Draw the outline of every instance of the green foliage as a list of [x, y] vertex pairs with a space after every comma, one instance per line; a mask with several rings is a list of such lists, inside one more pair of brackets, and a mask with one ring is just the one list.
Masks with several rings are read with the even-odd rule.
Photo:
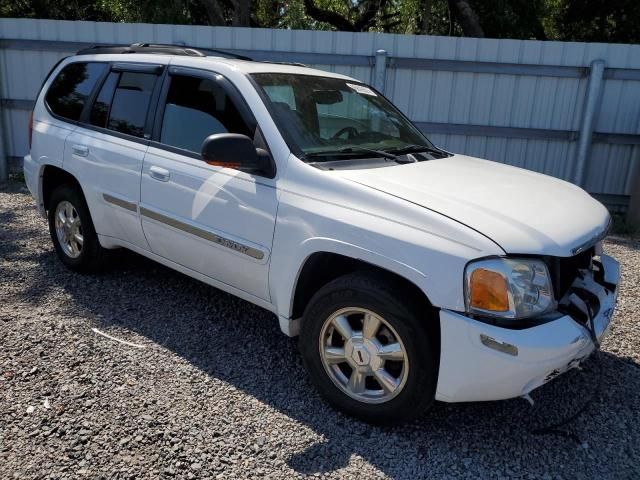
[[480, 19], [481, 25], [487, 37], [494, 38], [546, 39], [547, 37], [542, 21], [549, 13], [548, 0], [485, 0], [473, 4]]
[[625, 215], [618, 213], [612, 213], [612, 221], [611, 234], [616, 235], [628, 235], [637, 236], [640, 232], [640, 227], [631, 223], [626, 217]]
[[566, 0], [559, 2], [554, 14], [552, 23], [556, 26], [557, 38], [561, 40], [573, 40], [580, 41], [636, 43], [640, 42], [640, 2], [636, 0]]
[[10, 181], [14, 181], [23, 185], [26, 187], [26, 180], [22, 171], [18, 171], [20, 172], [13, 172], [9, 174], [9, 179]]
[[[270, 28], [328, 30], [337, 28], [332, 24], [312, 18], [305, 7], [304, 0], [0, 0], [0, 17], [17, 17], [105, 21], [192, 24], [210, 24], [212, 20], [205, 6], [218, 5], [222, 21], [230, 26], [234, 10], [238, 4], [251, 5], [251, 26]], [[640, 41], [640, 0], [466, 0], [474, 11], [486, 36], [494, 38], [539, 39], [636, 43]], [[336, 14], [355, 26], [370, 6], [377, 9], [374, 19], [363, 26], [364, 30], [408, 34], [424, 33], [425, 5], [429, 5], [427, 33], [433, 35], [462, 35], [462, 30], [455, 17], [451, 18], [448, 0], [313, 0], [315, 7]]]
[[197, 0], [178, 1], [166, 0], [153, 1], [149, 0], [138, 1], [134, 0], [0, 0], [0, 16], [7, 17], [78, 20], [124, 22], [174, 23], [183, 24], [201, 23], [207, 16], [202, 14], [202, 8]]

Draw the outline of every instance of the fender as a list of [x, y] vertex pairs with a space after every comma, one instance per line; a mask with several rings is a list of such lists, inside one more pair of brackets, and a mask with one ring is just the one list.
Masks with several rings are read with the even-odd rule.
[[424, 281], [426, 274], [412, 266], [405, 264], [385, 255], [366, 249], [356, 245], [330, 238], [314, 237], [304, 241], [296, 252], [297, 263], [299, 267], [295, 275], [290, 277], [286, 290], [290, 292], [290, 297], [288, 306], [287, 315], [291, 315], [293, 308], [293, 303], [296, 289], [300, 275], [307, 261], [312, 254], [325, 252], [337, 254], [359, 260], [396, 274], [404, 278], [419, 287]]
[[387, 256], [344, 241], [322, 237], [312, 237], [305, 240], [296, 248], [293, 256], [289, 257], [287, 263], [295, 268], [276, 271], [271, 268], [270, 275], [271, 296], [274, 301], [279, 320], [281, 330], [288, 336], [296, 336], [299, 332], [300, 318], [292, 318], [296, 291], [302, 270], [311, 256], [317, 253], [331, 253], [362, 261], [398, 275], [417, 286], [424, 285], [425, 273], [409, 265], [405, 264]]

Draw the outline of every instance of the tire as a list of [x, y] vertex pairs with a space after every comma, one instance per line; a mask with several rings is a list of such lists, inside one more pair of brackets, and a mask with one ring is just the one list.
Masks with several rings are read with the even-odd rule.
[[[428, 337], [425, 322], [430, 320], [431, 312], [419, 311], [413, 303], [406, 303], [407, 294], [383, 276], [375, 273], [357, 272], [339, 278], [322, 287], [313, 297], [305, 310], [299, 341], [303, 362], [319, 392], [337, 409], [372, 424], [398, 424], [412, 419], [429, 408], [434, 402], [437, 370], [432, 341]], [[400, 358], [399, 350], [403, 350], [403, 361], [393, 360], [388, 354], [392, 350], [395, 359]], [[352, 340], [345, 340], [344, 331], [348, 332], [351, 326]], [[364, 328], [364, 322], [370, 322], [371, 327]], [[342, 316], [347, 319], [346, 327]]]
[[[106, 250], [100, 244], [84, 197], [78, 186], [65, 184], [57, 187], [53, 192], [49, 201], [48, 220], [50, 234], [58, 257], [66, 267], [74, 271], [82, 273], [93, 273], [102, 270], [105, 262]], [[74, 238], [74, 240], [67, 241], [64, 237], [65, 233], [59, 235], [55, 216], [63, 210], [65, 219], [75, 219], [70, 224], [69, 239]], [[64, 223], [60, 220], [58, 227], [65, 231]], [[76, 232], [80, 237], [75, 236]]]

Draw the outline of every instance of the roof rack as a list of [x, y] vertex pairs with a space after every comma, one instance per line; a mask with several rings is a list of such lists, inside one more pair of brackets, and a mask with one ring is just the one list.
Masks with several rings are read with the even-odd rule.
[[249, 57], [222, 50], [186, 46], [184, 45], [163, 44], [141, 43], [134, 43], [130, 45], [96, 45], [79, 50], [75, 55], [110, 54], [141, 53], [174, 55], [200, 57], [213, 56], [222, 56], [228, 58], [251, 61], [253, 60]]

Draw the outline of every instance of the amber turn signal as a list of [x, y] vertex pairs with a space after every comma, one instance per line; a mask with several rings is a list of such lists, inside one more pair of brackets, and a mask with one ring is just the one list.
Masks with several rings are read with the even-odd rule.
[[489, 311], [504, 312], [509, 310], [508, 286], [505, 278], [499, 273], [481, 268], [478, 268], [472, 272], [469, 284], [470, 292], [469, 298], [471, 307]]
[[239, 169], [241, 165], [238, 161], [238, 163], [234, 163], [218, 161], [213, 160], [204, 158], [205, 162], [210, 165], [214, 166], [223, 167], [234, 169]]

